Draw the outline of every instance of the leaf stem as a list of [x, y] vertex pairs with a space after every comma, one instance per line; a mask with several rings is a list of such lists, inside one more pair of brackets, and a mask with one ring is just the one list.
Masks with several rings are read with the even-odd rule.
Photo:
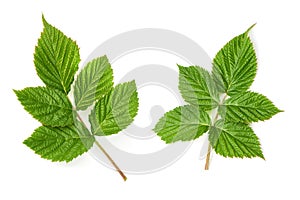
[[97, 140], [95, 142], [98, 147], [104, 154], [109, 160], [115, 168], [117, 172], [121, 175], [124, 181], [128, 180], [127, 179], [127, 178], [123, 172], [121, 170], [110, 156], [101, 145]]
[[208, 151], [206, 157], [205, 170], [209, 170], [210, 158], [210, 153], [212, 149], [210, 142], [208, 144]]
[[[212, 147], [209, 141], [208, 142], [208, 148], [206, 157], [205, 170], [209, 170], [210, 159], [212, 148]], [[216, 114], [213, 120], [213, 125], [215, 124], [218, 119], [219, 115], [218, 110], [217, 110]], [[225, 94], [224, 97], [223, 97], [221, 102], [220, 105], [224, 104], [225, 101], [227, 97], [227, 94]]]
[[[124, 174], [115, 162], [102, 146], [96, 139], [95, 142], [95, 143], [97, 146], [107, 158], [111, 163], [119, 174], [120, 174], [124, 181], [128, 180], [127, 179], [126, 175]], [[87, 128], [86, 124], [84, 122], [79, 114], [75, 111], [78, 118], [83, 125]]]

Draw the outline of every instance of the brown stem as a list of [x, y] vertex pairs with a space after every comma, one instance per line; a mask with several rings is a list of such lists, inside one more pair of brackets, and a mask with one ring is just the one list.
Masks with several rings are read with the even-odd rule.
[[205, 170], [209, 170], [210, 155], [211, 149], [212, 149], [210, 143], [208, 145], [208, 151], [206, 157]]
[[109, 160], [115, 168], [117, 172], [121, 175], [124, 181], [128, 180], [127, 179], [127, 177], [125, 175], [120, 169], [114, 161], [110, 156], [100, 144], [98, 141], [95, 141], [95, 142], [98, 147], [104, 154]]
[[[208, 149], [206, 157], [205, 170], [209, 170], [209, 166], [211, 153], [212, 147], [210, 143], [210, 141], [208, 141]], [[217, 112], [214, 118], [213, 123], [214, 125], [217, 120], [219, 116], [218, 112]]]
[[[212, 147], [209, 141], [208, 142], [208, 151], [206, 157], [205, 170], [209, 170], [210, 159], [212, 148]], [[213, 121], [213, 125], [215, 124], [218, 119], [219, 115], [218, 111], [215, 116]], [[225, 94], [220, 104], [221, 105], [225, 102], [227, 95], [228, 94]]]
[[[124, 181], [128, 180], [127, 179], [127, 177], [125, 175], [114, 161], [111, 157], [105, 150], [100, 143], [96, 140], [95, 141], [95, 142], [97, 146], [103, 153], [108, 159], [115, 168], [118, 173], [120, 174]], [[87, 127], [86, 125], [79, 114], [76, 111], [76, 114], [78, 118], [82, 123], [85, 127]]]

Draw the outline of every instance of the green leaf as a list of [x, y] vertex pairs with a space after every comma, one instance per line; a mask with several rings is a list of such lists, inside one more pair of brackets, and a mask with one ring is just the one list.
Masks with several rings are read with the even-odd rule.
[[224, 92], [229, 95], [233, 95], [248, 90], [253, 82], [256, 75], [257, 67], [257, 61], [255, 51], [252, 43], [248, 35], [249, 32], [253, 26], [244, 33], [234, 38], [230, 41], [218, 52], [213, 61], [213, 77], [217, 85], [220, 92]]
[[200, 108], [190, 105], [184, 105], [186, 106], [181, 106], [174, 109], [166, 113], [158, 122], [153, 130], [157, 133], [157, 135], [161, 137], [161, 139], [167, 143], [172, 143], [178, 141], [188, 141], [193, 140], [199, 137], [205, 133], [210, 125], [210, 119], [207, 113], [198, 109]]
[[133, 120], [137, 113], [138, 109], [138, 101], [137, 90], [135, 82], [131, 81], [117, 85], [111, 92], [107, 94], [97, 102], [89, 117], [91, 125], [91, 129], [93, 134], [101, 136], [115, 134], [124, 129], [133, 122]]
[[46, 87], [29, 87], [22, 90], [14, 90], [15, 94], [17, 95], [18, 99], [24, 107], [25, 110], [29, 113], [36, 119], [45, 125], [52, 126], [64, 126], [73, 124], [72, 106], [66, 95], [62, 92], [58, 90]]
[[113, 85], [113, 72], [110, 64], [106, 56], [104, 56], [95, 59], [88, 63], [79, 74], [76, 81], [75, 80], [74, 93], [75, 103], [77, 110], [83, 110], [87, 109], [91, 105], [92, 105], [94, 101], [99, 99], [111, 90]]
[[37, 45], [35, 49], [34, 60], [35, 65], [36, 69], [38, 75], [45, 84], [50, 87], [57, 89], [66, 93], [66, 94], [70, 91], [70, 87], [74, 79], [74, 75], [78, 69], [78, 65], [80, 61], [79, 49], [76, 43], [71, 39], [66, 36], [60, 31], [56, 28], [49, 24], [43, 16], [44, 31], [43, 31]]
[[25, 146], [26, 145], [43, 158], [53, 161], [64, 161], [69, 162], [80, 155], [81, 155], [91, 148], [95, 140], [93, 136], [89, 134], [89, 131], [81, 125], [80, 126], [77, 122], [78, 126], [77, 128], [75, 125], [64, 127], [50, 127], [42, 126], [36, 129], [33, 134], [29, 138], [24, 141]]
[[253, 130], [247, 124], [239, 123], [228, 122], [224, 122], [224, 120], [218, 120], [215, 125], [210, 128], [209, 133], [209, 140], [212, 146], [217, 153], [225, 157], [238, 157], [242, 158], [247, 157], [249, 158], [254, 157], [259, 157], [264, 159], [264, 157], [261, 149], [260, 144], [258, 137], [254, 134]]
[[210, 110], [214, 108], [218, 105], [219, 100], [219, 96], [216, 90], [216, 87], [208, 71], [203, 68], [196, 66], [185, 67], [178, 65], [179, 69], [179, 89], [184, 100], [189, 103], [193, 105], [198, 105], [201, 109], [206, 110]]
[[269, 119], [273, 116], [282, 111], [275, 107], [274, 105], [268, 98], [260, 94], [253, 92], [245, 92], [237, 95], [233, 96], [225, 101], [224, 105], [220, 107], [220, 113], [223, 119], [226, 119], [227, 121], [240, 122], [248, 123], [252, 122], [256, 122], [260, 120], [265, 120]]

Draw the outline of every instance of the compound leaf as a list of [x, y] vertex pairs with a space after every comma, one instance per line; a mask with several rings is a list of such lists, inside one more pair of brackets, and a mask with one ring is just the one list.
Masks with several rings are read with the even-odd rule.
[[34, 57], [34, 62], [36, 69], [38, 75], [44, 83], [48, 86], [62, 91], [67, 94], [70, 90], [70, 87], [74, 79], [74, 75], [78, 69], [78, 65], [80, 61], [79, 49], [76, 43], [71, 39], [66, 36], [60, 31], [56, 28], [49, 24], [43, 16], [44, 29], [36, 47]]
[[89, 132], [83, 125], [79, 125], [77, 122], [77, 126], [73, 125], [65, 127], [50, 127], [42, 126], [36, 129], [30, 137], [24, 141], [25, 146], [26, 145], [43, 158], [53, 161], [64, 161], [69, 162], [80, 155], [81, 155], [91, 148], [95, 140], [93, 136], [89, 134]]
[[249, 89], [255, 78], [257, 69], [257, 61], [255, 51], [252, 43], [248, 35], [249, 32], [253, 26], [244, 33], [234, 38], [230, 41], [218, 52], [213, 61], [213, 77], [217, 85], [220, 92], [226, 93], [229, 95], [238, 94], [239, 92], [243, 92]]
[[107, 135], [115, 134], [124, 129], [133, 122], [133, 120], [137, 113], [138, 109], [138, 101], [137, 90], [135, 82], [131, 81], [117, 85], [111, 92], [105, 95], [97, 102], [89, 117], [91, 125], [91, 129], [93, 134], [102, 136]]
[[74, 93], [75, 103], [77, 110], [83, 110], [87, 109], [91, 105], [92, 105], [94, 101], [99, 99], [111, 90], [113, 85], [113, 72], [110, 64], [106, 56], [104, 56], [95, 59], [88, 63], [79, 74], [75, 82]]
[[166, 113], [158, 122], [153, 130], [157, 133], [157, 135], [161, 137], [161, 139], [167, 143], [172, 143], [178, 141], [188, 141], [193, 140], [199, 137], [208, 130], [208, 128], [210, 125], [210, 119], [207, 113], [203, 111], [200, 111], [198, 107], [190, 105], [184, 105], [186, 106], [181, 106], [174, 109]]
[[225, 157], [238, 157], [242, 158], [246, 157], [250, 158], [253, 157], [257, 157], [264, 158], [260, 145], [259, 139], [254, 133], [250, 126], [246, 125], [248, 124], [240, 123], [228, 122], [223, 120], [219, 120], [209, 129], [209, 140], [216, 153], [217, 153]]
[[65, 126], [73, 124], [72, 106], [65, 93], [58, 90], [47, 87], [29, 87], [22, 90], [14, 90], [15, 94], [17, 95], [18, 99], [24, 107], [25, 110], [29, 113], [36, 119], [45, 125], [52, 126]]

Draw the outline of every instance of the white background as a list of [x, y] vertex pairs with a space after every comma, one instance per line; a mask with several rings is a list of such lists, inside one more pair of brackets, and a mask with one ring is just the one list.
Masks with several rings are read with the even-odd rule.
[[[300, 166], [299, 161], [299, 143], [300, 135], [298, 127], [299, 121], [299, 63], [300, 30], [299, 26], [300, 8], [296, 1], [227, 1], [163, 1], [159, 0], [143, 1], [87, 1], [39, 1], [33, 0], [19, 1], [12, 0], [0, 2], [0, 48], [1, 68], [0, 77], [1, 133], [0, 146], [1, 150], [0, 177], [0, 199], [142, 199], [299, 199]], [[76, 40], [80, 47], [82, 61], [102, 42], [117, 34], [137, 28], [162, 28], [177, 31], [189, 37], [202, 46], [211, 57], [232, 37], [241, 33], [253, 23], [257, 23], [251, 34], [257, 51], [259, 69], [252, 90], [265, 94], [281, 109], [286, 110], [268, 121], [253, 125], [254, 129], [261, 141], [266, 161], [259, 159], [226, 159], [214, 154], [210, 171], [203, 171], [204, 161], [199, 159], [200, 143], [196, 142], [180, 160], [165, 170], [145, 175], [128, 175], [128, 181], [124, 183], [117, 173], [99, 164], [88, 153], [67, 165], [63, 163], [52, 163], [37, 156], [21, 142], [40, 124], [25, 112], [13, 93], [12, 89], [21, 89], [27, 86], [35, 86], [41, 84], [35, 72], [33, 61], [34, 47], [42, 29], [41, 15], [43, 11], [48, 21]]]

